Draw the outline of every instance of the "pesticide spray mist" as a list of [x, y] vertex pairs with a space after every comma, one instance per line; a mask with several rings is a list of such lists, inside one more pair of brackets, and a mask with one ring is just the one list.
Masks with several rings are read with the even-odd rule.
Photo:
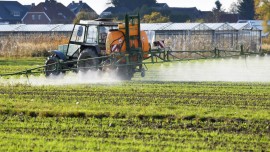
[[[178, 62], [171, 63], [167, 64], [163, 64], [155, 65], [146, 72], [147, 77], [143, 78], [139, 78], [139, 80], [144, 81], [211, 81], [238, 82], [270, 82], [270, 56], [251, 56], [235, 58], [221, 59], [205, 60]], [[108, 71], [104, 73], [100, 71], [89, 71], [86, 73], [70, 73], [64, 74], [57, 76], [51, 76], [46, 79], [44, 75], [38, 76], [30, 76], [27, 78], [26, 76], [22, 76], [19, 78], [12, 77], [8, 79], [0, 78], [0, 84], [5, 85], [11, 85], [22, 84], [38, 86], [47, 85], [65, 85], [88, 84], [102, 83], [109, 84], [113, 84], [121, 82], [117, 75], [117, 71]], [[132, 80], [138, 80], [138, 76]]]
[[69, 72], [71, 73], [61, 74], [57, 76], [53, 76], [53, 75], [46, 78], [44, 75], [36, 76], [31, 75], [27, 77], [23, 75], [19, 78], [11, 77], [8, 79], [0, 78], [0, 84], [5, 85], [14, 85], [19, 84], [36, 86], [53, 85], [68, 85], [85, 84], [89, 84], [102, 83], [111, 84], [115, 83], [120, 82], [119, 77], [118, 79], [116, 72], [118, 71], [108, 71], [104, 73], [105, 72], [97, 71], [89, 71], [85, 73], [82, 72], [76, 73]]
[[235, 58], [220, 59], [193, 61], [187, 62], [171, 63], [167, 66], [168, 65], [161, 65], [159, 69], [155, 78], [152, 78], [158, 81], [214, 81], [237, 82], [270, 82], [270, 56], [264, 55], [266, 56], [262, 56], [256, 55], [258, 56], [250, 56]]

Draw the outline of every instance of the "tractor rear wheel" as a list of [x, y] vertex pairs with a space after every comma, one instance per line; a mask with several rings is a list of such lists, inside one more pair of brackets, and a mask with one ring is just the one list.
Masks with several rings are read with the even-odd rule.
[[61, 73], [61, 69], [59, 59], [57, 56], [53, 55], [51, 56], [49, 56], [45, 62], [45, 67], [44, 72], [46, 77], [53, 76], [57, 76]]
[[77, 67], [78, 71], [85, 73], [89, 70], [94, 71], [96, 71], [100, 68], [98, 68], [100, 61], [99, 59], [91, 59], [89, 58], [94, 58], [98, 57], [97, 53], [92, 49], [88, 49], [90, 48], [83, 50], [80, 54], [78, 58]]

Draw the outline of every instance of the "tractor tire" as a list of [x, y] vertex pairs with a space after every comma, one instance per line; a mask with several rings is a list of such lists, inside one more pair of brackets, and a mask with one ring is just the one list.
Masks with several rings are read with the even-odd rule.
[[45, 65], [44, 72], [46, 77], [53, 76], [57, 76], [62, 72], [61, 69], [59, 59], [57, 56], [53, 55], [49, 57], [48, 57], [46, 61], [45, 60]]
[[96, 59], [86, 60], [90, 58], [94, 58], [98, 57], [97, 53], [92, 49], [88, 49], [90, 48], [83, 50], [80, 54], [78, 58], [77, 67], [78, 72], [82, 72], [85, 73], [89, 70], [93, 71], [97, 71], [99, 69], [98, 66], [100, 64], [100, 60], [98, 59]]
[[129, 81], [131, 80], [134, 74], [135, 73], [133, 68], [129, 66], [124, 66], [122, 67], [118, 67], [117, 75], [120, 80], [124, 80]]

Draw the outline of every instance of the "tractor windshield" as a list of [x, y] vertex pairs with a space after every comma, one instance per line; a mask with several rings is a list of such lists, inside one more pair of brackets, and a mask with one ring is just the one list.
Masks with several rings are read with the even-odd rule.
[[69, 41], [76, 42], [82, 42], [80, 43], [84, 42], [84, 38], [85, 32], [86, 27], [82, 25], [75, 25], [71, 38], [71, 40]]
[[80, 44], [84, 42], [85, 37], [86, 27], [85, 25], [76, 25], [75, 24], [74, 29], [72, 33], [69, 45], [66, 56], [73, 56], [75, 52], [79, 49], [81, 45]]
[[89, 26], [88, 29], [88, 31], [86, 43], [95, 43], [96, 45], [97, 41], [97, 34], [98, 36], [97, 26], [95, 25], [91, 26]]

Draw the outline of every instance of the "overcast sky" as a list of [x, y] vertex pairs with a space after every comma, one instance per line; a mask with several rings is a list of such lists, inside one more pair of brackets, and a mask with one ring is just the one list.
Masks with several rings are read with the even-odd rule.
[[[217, 0], [157, 0], [157, 2], [162, 3], [166, 3], [171, 7], [197, 7], [198, 9], [203, 11], [210, 10], [215, 6], [215, 1]], [[105, 3], [109, 1], [107, 0], [83, 0], [83, 2], [85, 2], [91, 7], [99, 14], [109, 6]], [[35, 3], [36, 5], [41, 2], [43, 2], [46, 0], [16, 0], [19, 2], [24, 5], [28, 5], [32, 3]], [[221, 0], [219, 1], [223, 4], [222, 7], [227, 10], [230, 7], [231, 3], [236, 1], [238, 0]], [[62, 3], [66, 6], [74, 0], [57, 0], [57, 2], [61, 2]], [[75, 0], [73, 1], [77, 2], [80, 0]], [[0, 0], [1, 1], [6, 1], [4, 0]]]

